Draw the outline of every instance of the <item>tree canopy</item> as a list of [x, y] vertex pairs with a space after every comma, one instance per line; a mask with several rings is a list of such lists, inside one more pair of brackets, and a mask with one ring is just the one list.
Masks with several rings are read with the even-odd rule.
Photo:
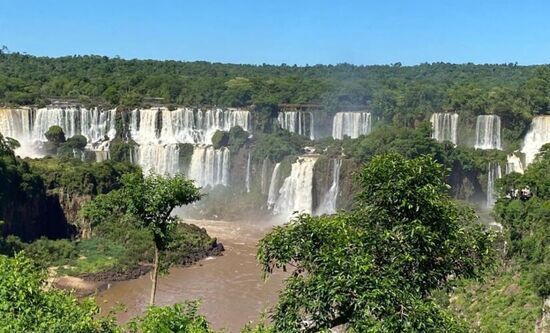
[[449, 313], [437, 306], [430, 296], [434, 289], [449, 286], [449, 277], [473, 277], [479, 275], [481, 267], [487, 267], [492, 257], [491, 233], [476, 222], [473, 213], [468, 209], [457, 206], [448, 196], [444, 168], [428, 156], [408, 160], [396, 153], [374, 157], [357, 178], [363, 188], [357, 198], [355, 209], [330, 216], [313, 217], [302, 214], [286, 225], [277, 228], [260, 241], [258, 257], [267, 275], [275, 268], [290, 269], [291, 275], [286, 282], [273, 316], [275, 329], [284, 332], [303, 329], [314, 332], [346, 323], [353, 332], [463, 332], [463, 328]]

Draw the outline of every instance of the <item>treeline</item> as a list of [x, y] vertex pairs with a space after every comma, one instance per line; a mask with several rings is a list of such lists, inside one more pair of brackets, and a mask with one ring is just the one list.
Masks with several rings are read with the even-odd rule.
[[479, 113], [523, 113], [527, 114], [546, 113], [550, 112], [550, 68], [546, 66], [519, 66], [515, 64], [488, 65], [433, 63], [408, 67], [398, 64], [382, 66], [358, 66], [347, 64], [307, 66], [303, 67], [283, 65], [242, 65], [199, 62], [128, 60], [98, 56], [73, 56], [56, 58], [38, 57], [3, 51], [0, 55], [0, 103], [21, 105], [46, 103], [52, 97], [77, 99], [84, 103], [132, 106], [142, 105], [152, 99], [157, 102], [190, 106], [226, 106], [245, 107], [253, 104], [314, 103], [330, 109], [368, 105], [371, 110], [390, 120], [397, 118], [403, 122], [409, 122], [420, 114], [444, 110]]

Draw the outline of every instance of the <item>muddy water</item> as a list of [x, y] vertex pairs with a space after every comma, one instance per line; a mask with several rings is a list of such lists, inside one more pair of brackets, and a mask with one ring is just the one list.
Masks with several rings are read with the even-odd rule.
[[[224, 244], [226, 250], [222, 257], [208, 258], [191, 267], [172, 269], [169, 274], [159, 279], [156, 301], [157, 305], [168, 305], [188, 300], [201, 299], [202, 303], [200, 312], [205, 315], [210, 323], [217, 329], [224, 328], [230, 332], [238, 332], [247, 322], [257, 320], [262, 312], [274, 305], [284, 277], [282, 273], [277, 273], [265, 282], [262, 278], [260, 269], [255, 258], [257, 241], [269, 230], [269, 226], [260, 226], [247, 223], [212, 221], [188, 221], [207, 229], [208, 233]], [[104, 312], [108, 311], [115, 305], [121, 303], [126, 307], [126, 311], [117, 314], [119, 321], [124, 322], [143, 312], [148, 303], [150, 288], [150, 279], [148, 275], [137, 279], [115, 283], [97, 296], [98, 303]]]

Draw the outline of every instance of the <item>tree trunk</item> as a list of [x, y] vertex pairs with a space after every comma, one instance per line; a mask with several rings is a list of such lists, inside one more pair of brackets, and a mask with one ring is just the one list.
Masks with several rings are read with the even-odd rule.
[[154, 305], [155, 301], [156, 289], [157, 288], [158, 270], [159, 252], [157, 247], [155, 246], [153, 269], [152, 274], [151, 272], [152, 285], [149, 305], [151, 306]]

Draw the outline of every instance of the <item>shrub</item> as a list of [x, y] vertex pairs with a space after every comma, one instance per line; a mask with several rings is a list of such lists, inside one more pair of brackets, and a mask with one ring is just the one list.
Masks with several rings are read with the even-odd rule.
[[222, 147], [226, 147], [228, 145], [229, 141], [229, 134], [226, 132], [217, 130], [214, 134], [212, 138], [212, 143], [215, 149], [218, 149]]
[[67, 140], [65, 140], [65, 135], [62, 128], [59, 126], [55, 125], [50, 127], [46, 133], [44, 133], [44, 134], [48, 141], [54, 144], [55, 145], [59, 145]]

